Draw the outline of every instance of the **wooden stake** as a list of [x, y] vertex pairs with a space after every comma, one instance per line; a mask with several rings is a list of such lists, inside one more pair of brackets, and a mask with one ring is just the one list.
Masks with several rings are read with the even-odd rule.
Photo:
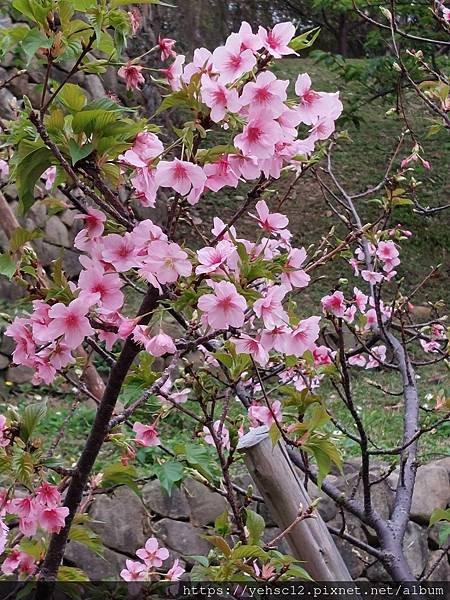
[[[284, 443], [280, 442], [273, 448], [267, 427], [257, 427], [241, 438], [238, 448], [244, 455], [244, 460], [251, 476], [278, 527], [283, 531], [289, 528], [298, 516], [300, 508], [307, 509], [312, 502], [287, 453]], [[294, 556], [306, 564], [302, 565], [315, 581], [352, 581], [350, 574], [321, 516], [316, 512], [315, 518], [305, 519], [298, 523], [287, 532], [285, 537]]]

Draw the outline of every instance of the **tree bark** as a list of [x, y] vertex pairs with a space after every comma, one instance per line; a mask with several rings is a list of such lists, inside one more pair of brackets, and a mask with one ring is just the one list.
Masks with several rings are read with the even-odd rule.
[[[40, 600], [45, 600], [50, 597], [62, 558], [72, 522], [81, 501], [82, 495], [95, 462], [109, 429], [109, 423], [112, 415], [125, 378], [140, 348], [128, 337], [118, 359], [110, 373], [108, 381], [86, 444], [77, 463], [66, 495], [64, 504], [69, 510], [69, 514], [66, 519], [65, 526], [59, 533], [53, 535], [41, 571], [41, 579], [38, 584], [35, 599]], [[158, 291], [151, 286], [148, 291], [139, 310], [139, 315], [145, 315], [139, 323], [146, 325], [149, 321], [152, 313], [157, 304], [159, 296]]]

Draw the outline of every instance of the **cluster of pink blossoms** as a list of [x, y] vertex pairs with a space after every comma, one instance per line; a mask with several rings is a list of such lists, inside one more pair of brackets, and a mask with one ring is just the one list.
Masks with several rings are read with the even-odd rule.
[[[231, 116], [243, 124], [241, 132], [234, 136], [235, 151], [221, 156], [215, 161], [203, 166], [179, 159], [163, 160], [164, 147], [155, 134], [141, 133], [132, 148], [120, 157], [122, 164], [133, 169], [132, 182], [136, 195], [145, 206], [154, 206], [159, 187], [170, 188], [188, 200], [192, 204], [196, 204], [203, 193], [209, 191], [216, 192], [225, 187], [237, 187], [239, 181], [257, 180], [262, 173], [266, 177], [279, 178], [282, 167], [290, 163], [296, 164], [295, 157], [313, 152], [316, 141], [327, 139], [335, 130], [335, 121], [343, 110], [338, 94], [313, 91], [308, 74], [299, 75], [295, 84], [296, 99], [288, 100], [287, 91], [289, 81], [279, 79], [269, 71], [260, 69], [258, 61], [296, 53], [287, 46], [296, 32], [292, 23], [279, 23], [270, 32], [261, 27], [257, 34], [253, 33], [249, 24], [244, 22], [238, 32], [230, 35], [224, 44], [212, 53], [203, 48], [195, 50], [192, 62], [185, 65], [185, 57], [179, 54], [172, 65], [163, 71], [171, 88], [176, 91], [183, 89], [202, 105], [212, 121], [228, 129]], [[130, 88], [136, 87], [143, 77], [137, 65], [133, 65], [128, 77], [126, 71], [120, 71]], [[174, 40], [164, 39], [159, 41], [163, 61], [176, 54], [173, 49]], [[297, 130], [300, 123], [309, 128], [309, 137], [299, 140]]]
[[[0, 554], [4, 551], [9, 530], [3, 520], [6, 514], [18, 517], [18, 526], [21, 533], [26, 537], [34, 537], [39, 527], [43, 531], [51, 534], [59, 532], [64, 525], [69, 509], [61, 505], [61, 495], [57, 487], [47, 482], [43, 482], [32, 495], [10, 498], [6, 489], [0, 490]], [[18, 568], [20, 573], [32, 574], [34, 570], [34, 562], [32, 558], [19, 550], [14, 547], [1, 566], [2, 573], [11, 574]]]
[[169, 557], [169, 551], [165, 548], [159, 547], [158, 539], [151, 537], [146, 542], [144, 548], [138, 549], [136, 555], [141, 561], [126, 560], [126, 568], [121, 571], [120, 576], [126, 581], [151, 581], [159, 579], [163, 579], [171, 581], [178, 581], [186, 570], [179, 564], [179, 559], [175, 559], [169, 570], [165, 574], [158, 571]]

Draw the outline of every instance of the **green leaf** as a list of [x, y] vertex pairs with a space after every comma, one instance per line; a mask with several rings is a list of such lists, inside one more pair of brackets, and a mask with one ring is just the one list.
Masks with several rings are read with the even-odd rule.
[[38, 425], [44, 418], [47, 413], [47, 406], [45, 402], [35, 403], [27, 405], [23, 412], [20, 423], [20, 438], [26, 443], [30, 438], [33, 432]]
[[46, 18], [51, 8], [50, 2], [45, 1], [37, 2], [34, 0], [13, 0], [12, 6], [18, 11], [27, 17], [31, 20], [37, 23], [43, 24], [46, 20]]
[[214, 474], [211, 469], [213, 460], [208, 447], [202, 445], [191, 443], [187, 443], [184, 448], [184, 452], [188, 463], [210, 481], [214, 479]]
[[234, 548], [230, 557], [231, 560], [241, 559], [248, 558], [258, 558], [264, 561], [268, 558], [268, 553], [261, 548], [260, 546], [256, 545], [241, 545]]
[[318, 468], [318, 473], [317, 484], [320, 489], [323, 481], [330, 471], [332, 463], [336, 464], [340, 469], [342, 464], [342, 457], [337, 447], [329, 440], [324, 438], [320, 438], [316, 436], [316, 437], [310, 439], [304, 446], [305, 449], [312, 452], [316, 461]]
[[88, 10], [96, 6], [97, 6], [97, 0], [72, 0], [72, 3], [75, 10], [79, 11], [83, 11]]
[[438, 542], [441, 547], [447, 542], [447, 540], [450, 536], [450, 523], [444, 523], [441, 527], [438, 536]]
[[75, 84], [67, 83], [63, 87], [58, 94], [57, 98], [70, 112], [75, 113], [81, 111], [86, 104], [86, 97], [84, 92], [80, 86]]
[[44, 551], [44, 546], [40, 541], [32, 540], [28, 538], [22, 538], [20, 542], [20, 550], [31, 556], [36, 560], [39, 560], [41, 556]]
[[9, 241], [10, 245], [10, 250], [13, 254], [16, 252], [32, 240], [42, 236], [42, 233], [37, 231], [30, 231], [20, 227], [15, 229], [12, 233]]
[[263, 534], [265, 529], [265, 522], [263, 517], [250, 509], [246, 509], [246, 527], [249, 533], [249, 543], [254, 545], [260, 543]]
[[7, 254], [0, 254], [0, 274], [5, 276], [11, 280], [16, 270], [17, 266], [11, 257]]
[[87, 157], [93, 151], [93, 146], [90, 142], [80, 147], [74, 139], [69, 139], [69, 151], [72, 161], [73, 166], [82, 159]]
[[174, 485], [182, 481], [183, 477], [183, 467], [180, 463], [173, 461], [166, 461], [165, 463], [155, 466], [155, 473], [159, 481], [162, 488], [170, 495]]
[[44, 147], [40, 147], [30, 152], [18, 162], [16, 173], [16, 180], [18, 192], [20, 213], [23, 215], [28, 211], [35, 202], [34, 193], [34, 188], [36, 183], [40, 177], [52, 163], [53, 156], [48, 148]]
[[32, 483], [32, 479], [34, 472], [34, 464], [33, 459], [30, 453], [24, 451], [20, 448], [16, 447], [13, 454], [11, 467], [16, 478], [19, 482], [26, 486], [30, 486]]
[[291, 565], [287, 571], [286, 570], [286, 575], [288, 575], [293, 578], [298, 579], [304, 579], [302, 580], [312, 581], [312, 580], [311, 576], [307, 573], [307, 571], [298, 565]]
[[215, 520], [214, 527], [217, 532], [221, 535], [228, 535], [231, 531], [231, 526], [228, 511], [226, 510], [218, 516]]
[[106, 488], [118, 485], [124, 485], [130, 488], [139, 496], [140, 492], [136, 482], [138, 475], [135, 467], [131, 465], [124, 465], [121, 463], [115, 463], [105, 468], [103, 472], [102, 487]]
[[430, 518], [430, 526], [439, 521], [450, 521], [450, 508], [445, 510], [440, 508], [438, 508], [434, 510], [433, 511]]
[[22, 41], [21, 45], [27, 57], [29, 63], [36, 52], [40, 48], [44, 48], [49, 49], [52, 45], [52, 39], [49, 38], [37, 29], [31, 29]]
[[68, 539], [82, 544], [93, 551], [95, 553], [100, 556], [103, 556], [104, 551], [104, 547], [100, 538], [100, 537], [85, 525], [75, 524], [71, 526], [69, 533]]
[[165, 6], [169, 6], [173, 7], [173, 5], [167, 4], [163, 2], [160, 2], [160, 0], [111, 0], [111, 6], [114, 7], [123, 6], [133, 4], [160, 4]]
[[202, 537], [210, 543], [215, 547], [226, 557], [229, 558], [232, 552], [230, 547], [224, 538], [220, 536], [214, 535], [203, 535]]
[[280, 441], [281, 437], [281, 433], [279, 428], [276, 423], [273, 423], [270, 428], [269, 431], [269, 436], [272, 443], [272, 445], [274, 448], [279, 441]]
[[296, 52], [298, 51], [312, 46], [320, 33], [320, 27], [316, 27], [292, 39], [288, 46]]
[[84, 571], [78, 568], [66, 566], [60, 566], [58, 572], [57, 577], [57, 581], [61, 581], [65, 582], [76, 581], [85, 582], [89, 581], [89, 578]]
[[207, 557], [198, 555], [189, 555], [189, 559], [190, 558], [197, 562], [204, 567], [208, 567], [209, 565], [209, 561]]
[[105, 129], [107, 125], [115, 121], [119, 116], [114, 112], [101, 109], [90, 110], [86, 109], [75, 114], [72, 123], [73, 131], [78, 134], [83, 132], [87, 135], [91, 135], [94, 131], [101, 132]]

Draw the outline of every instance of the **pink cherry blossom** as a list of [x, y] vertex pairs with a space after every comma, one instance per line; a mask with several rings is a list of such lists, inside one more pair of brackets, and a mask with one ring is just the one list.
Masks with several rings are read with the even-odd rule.
[[268, 352], [262, 343], [260, 339], [250, 337], [249, 335], [242, 333], [240, 337], [232, 339], [238, 354], [244, 354], [251, 355], [256, 362], [262, 366], [266, 365], [269, 359], [269, 355]]
[[185, 55], [177, 55], [173, 63], [169, 67], [164, 69], [160, 69], [161, 73], [166, 77], [168, 83], [173, 91], [178, 91], [181, 87], [181, 80], [183, 72], [183, 66], [185, 62]]
[[[216, 420], [213, 425], [213, 429], [215, 433], [219, 443], [222, 448], [230, 450], [230, 443], [229, 432], [227, 428], [220, 420]], [[203, 429], [204, 437], [205, 442], [211, 445], [215, 445], [214, 438], [210, 431], [208, 427], [205, 426]]]
[[0, 180], [5, 180], [8, 178], [9, 174], [9, 166], [8, 162], [3, 159], [0, 159]]
[[286, 354], [300, 357], [308, 350], [313, 350], [320, 331], [319, 325], [320, 317], [314, 316], [309, 317], [309, 318], [302, 320], [289, 336], [286, 336], [283, 341], [284, 343], [284, 351]]
[[64, 527], [65, 523], [65, 519], [69, 513], [69, 509], [64, 506], [62, 507], [45, 507], [41, 512], [40, 510], [38, 516], [39, 524], [42, 528], [49, 533], [58, 533]]
[[179, 564], [179, 559], [175, 559], [173, 564], [171, 568], [167, 571], [165, 578], [171, 581], [178, 581], [183, 574], [185, 573], [185, 569]]
[[35, 350], [35, 344], [33, 339], [31, 330], [29, 329], [27, 319], [17, 317], [5, 330], [5, 335], [12, 338], [16, 342], [16, 347], [13, 353], [13, 362], [16, 364], [27, 364], [31, 356], [34, 356]]
[[[175, 403], [176, 404], [182, 404], [186, 403], [192, 390], [190, 389], [192, 388], [184, 388], [183, 390], [174, 392], [168, 395], [171, 401]], [[166, 399], [162, 396], [160, 397], [162, 401], [167, 403]]]
[[294, 287], [302, 288], [307, 286], [312, 278], [303, 270], [301, 268], [307, 257], [305, 249], [292, 248], [289, 253], [286, 263], [284, 265], [285, 272], [282, 273], [281, 280], [282, 285], [288, 290], [290, 290]]
[[21, 498], [14, 498], [11, 502], [9, 508], [9, 512], [18, 516], [19, 518], [28, 517], [35, 511], [35, 500], [32, 496], [28, 495]]
[[48, 327], [49, 335], [54, 339], [62, 335], [66, 345], [71, 349], [78, 347], [83, 341], [86, 336], [93, 335], [95, 332], [86, 316], [88, 309], [85, 302], [81, 299], [75, 299], [67, 306], [61, 303], [57, 303], [50, 309], [49, 314], [52, 320]]
[[0, 448], [4, 448], [10, 444], [10, 440], [6, 437], [5, 436], [5, 430], [7, 430], [6, 422], [6, 418], [4, 415], [0, 415]]
[[141, 84], [145, 83], [145, 79], [141, 72], [144, 67], [137, 65], [133, 64], [130, 60], [129, 62], [118, 70], [118, 76], [125, 80], [127, 90], [131, 91], [139, 88]]
[[36, 571], [37, 567], [35, 559], [32, 556], [22, 552], [21, 555], [19, 567], [18, 572], [23, 576], [28, 576], [33, 575]]
[[271, 427], [276, 422], [280, 423], [282, 420], [281, 402], [277, 400], [272, 403], [270, 407], [256, 404], [251, 405], [248, 411], [248, 415], [251, 421], [255, 426], [264, 425]]
[[369, 283], [374, 284], [380, 283], [384, 278], [383, 274], [374, 271], [368, 270], [362, 270], [361, 273], [362, 278]]
[[146, 568], [144, 564], [138, 561], [127, 559], [126, 562], [126, 569], [123, 569], [120, 573], [121, 578], [128, 582], [135, 581], [144, 581], [146, 576]]
[[325, 116], [323, 117], [318, 117], [314, 118], [311, 124], [312, 126], [309, 131], [310, 135], [310, 139], [315, 142], [318, 140], [324, 140], [330, 137], [335, 130], [335, 123], [334, 119], [329, 118]]
[[421, 346], [424, 351], [424, 352], [431, 353], [437, 353], [440, 349], [440, 344], [436, 341], [432, 340], [428, 341], [429, 340], [420, 339], [419, 341]]
[[150, 338], [145, 345], [145, 348], [150, 355], [157, 357], [163, 356], [166, 354], [174, 354], [176, 351], [176, 347], [171, 337], [160, 330], [158, 334]]
[[159, 139], [156, 134], [149, 132], [139, 132], [134, 141], [132, 148], [128, 150], [122, 155], [121, 154], [118, 158], [121, 162], [134, 167], [141, 168], [147, 167], [150, 160], [155, 158], [162, 154], [164, 150], [164, 146]]
[[244, 313], [247, 307], [246, 299], [238, 293], [235, 287], [232, 283], [226, 281], [222, 281], [214, 284], [214, 293], [201, 296], [198, 301], [198, 307], [205, 315], [208, 325], [213, 329], [218, 329], [227, 328], [230, 326], [238, 328], [243, 325], [245, 317]]
[[326, 118], [332, 120], [336, 120], [342, 112], [343, 106], [338, 93], [315, 92], [311, 87], [311, 80], [308, 74], [305, 73], [298, 76], [295, 86], [295, 91], [299, 98], [299, 103], [297, 111], [303, 123], [309, 124], [313, 124], [317, 118]]
[[149, 219], [145, 219], [136, 226], [131, 233], [133, 242], [137, 248], [144, 250], [147, 252], [151, 246], [151, 242], [158, 240], [167, 241], [167, 236], [158, 225], [156, 225]]
[[233, 154], [229, 156], [229, 161], [230, 167], [236, 175], [240, 174], [243, 179], [248, 180], [252, 180], [256, 179], [260, 176], [261, 170], [258, 161], [255, 157], [243, 155], [244, 154]]
[[27, 517], [23, 517], [19, 519], [19, 529], [22, 534], [27, 537], [32, 537], [36, 534], [38, 526], [38, 513], [32, 513]]
[[78, 283], [79, 287], [82, 291], [81, 297], [85, 294], [98, 294], [100, 298], [98, 301], [102, 307], [110, 311], [114, 311], [121, 308], [124, 302], [124, 297], [120, 289], [122, 285], [121, 279], [117, 273], [105, 273], [101, 266], [97, 266], [87, 270], [82, 270], [79, 276]]
[[295, 33], [295, 26], [290, 22], [283, 22], [275, 25], [273, 29], [267, 29], [261, 26], [259, 27], [258, 34], [262, 44], [267, 51], [275, 58], [280, 58], [285, 55], [294, 54], [296, 53], [288, 45], [292, 39]]
[[350, 365], [364, 368], [366, 366], [367, 362], [367, 361], [366, 357], [362, 354], [357, 354], [349, 357], [348, 362]]
[[157, 193], [159, 187], [156, 181], [156, 169], [154, 168], [145, 167], [137, 169], [131, 178], [131, 182], [137, 198], [144, 207], [148, 207], [155, 208]]
[[227, 155], [222, 155], [217, 161], [204, 165], [204, 172], [207, 178], [205, 186], [208, 189], [216, 192], [226, 186], [236, 188], [239, 181], [238, 175], [234, 170], [231, 164], [230, 157]]
[[332, 363], [332, 358], [333, 352], [326, 346], [322, 345], [314, 348], [313, 353], [314, 362], [316, 366], [323, 365], [327, 365]]
[[356, 306], [360, 312], [364, 312], [365, 311], [368, 299], [368, 296], [366, 295], [360, 290], [356, 287], [353, 288], [354, 296], [354, 301]]
[[365, 367], [367, 369], [369, 369], [381, 366], [386, 360], [386, 346], [382, 345], [378, 345], [380, 346], [375, 346], [371, 348], [371, 356], [369, 356], [368, 360]]
[[41, 177], [45, 180], [45, 188], [48, 192], [49, 191], [53, 188], [56, 178], [57, 171], [56, 166], [51, 166], [43, 173]]
[[73, 218], [79, 219], [84, 221], [88, 234], [91, 239], [100, 237], [104, 230], [104, 224], [106, 220], [106, 215], [99, 210], [88, 206], [86, 214], [78, 214]]
[[39, 357], [51, 361], [51, 366], [58, 371], [64, 368], [68, 365], [75, 362], [75, 360], [71, 352], [70, 348], [60, 341], [58, 341], [49, 345], [39, 352]]
[[270, 213], [269, 209], [266, 202], [262, 200], [257, 202], [255, 207], [257, 212], [257, 216], [251, 215], [252, 217], [256, 219], [261, 228], [271, 234], [279, 233], [282, 230], [286, 228], [289, 222], [288, 218], [280, 213]]
[[151, 243], [151, 250], [149, 254], [145, 259], [139, 273], [146, 278], [150, 275], [154, 275], [161, 284], [176, 282], [179, 276], [188, 277], [192, 271], [192, 266], [188, 259], [187, 253], [181, 249], [178, 244], [167, 242], [163, 240], [158, 240]]
[[137, 7], [132, 7], [130, 11], [127, 12], [130, 22], [133, 35], [134, 35], [138, 32], [141, 27], [142, 21], [142, 17], [141, 13]]
[[182, 79], [187, 85], [190, 82], [193, 76], [198, 73], [205, 74], [209, 76], [213, 76], [212, 53], [208, 49], [204, 48], [195, 48], [192, 62], [186, 65], [183, 72]]
[[221, 83], [204, 76], [201, 83], [201, 94], [202, 100], [211, 110], [210, 117], [213, 122], [218, 123], [223, 120], [228, 112], [235, 113], [239, 112], [241, 107], [241, 103], [236, 89], [228, 89]]
[[201, 167], [192, 163], [175, 158], [173, 161], [162, 161], [158, 164], [156, 174], [156, 181], [159, 186], [164, 187], [170, 187], [183, 196], [189, 193], [192, 188], [203, 188], [206, 181], [206, 176]]
[[158, 44], [161, 55], [161, 60], [164, 61], [172, 57], [176, 57], [176, 53], [173, 49], [173, 47], [176, 43], [176, 40], [169, 38], [161, 38], [159, 35], [158, 40]]
[[243, 106], [249, 106], [250, 115], [264, 111], [274, 119], [279, 117], [285, 112], [286, 108], [284, 102], [287, 98], [287, 88], [289, 84], [289, 80], [280, 80], [272, 73], [268, 71], [264, 71], [258, 75], [254, 82], [249, 82], [244, 86], [240, 100]]
[[7, 541], [7, 538], [9, 530], [8, 526], [5, 524], [2, 518], [0, 518], [0, 553], [3, 553], [5, 549]]
[[57, 506], [61, 503], [61, 495], [57, 487], [57, 486], [49, 484], [48, 482], [43, 482], [41, 486], [36, 489], [36, 500], [40, 503], [50, 508], [53, 508]]
[[252, 116], [244, 127], [243, 131], [234, 138], [234, 145], [241, 150], [244, 155], [251, 155], [257, 158], [270, 158], [274, 151], [276, 143], [282, 139], [283, 133], [279, 124], [271, 118], [271, 115], [263, 112]]
[[213, 64], [214, 70], [220, 74], [219, 81], [224, 84], [231, 83], [246, 73], [250, 72], [256, 65], [256, 59], [251, 49], [241, 50], [241, 42], [239, 38], [229, 37], [225, 46], [217, 47], [213, 53]]
[[279, 352], [284, 352], [287, 342], [288, 342], [291, 331], [287, 326], [283, 325], [283, 326], [274, 327], [273, 329], [263, 331], [261, 337], [261, 342], [264, 348], [268, 351], [274, 349]]
[[161, 567], [163, 563], [169, 556], [169, 551], [165, 548], [159, 548], [159, 544], [157, 539], [154, 537], [150, 537], [147, 541], [144, 548], [137, 550], [136, 555], [144, 562], [147, 567], [153, 567], [157, 568]]
[[9, 553], [3, 562], [1, 569], [2, 573], [6, 575], [11, 575], [18, 567], [20, 563], [21, 559], [22, 552], [20, 550], [19, 546], [15, 546]]
[[260, 39], [258, 35], [253, 33], [251, 26], [247, 21], [243, 21], [238, 32], [237, 33], [233, 33], [229, 36], [228, 40], [235, 40], [239, 41], [240, 45], [240, 50], [243, 51], [249, 49], [256, 53], [260, 49], [262, 44]]
[[225, 223], [218, 217], [213, 217], [213, 228], [211, 229], [211, 233], [220, 240], [222, 239], [226, 239], [228, 240], [237, 238], [237, 234], [236, 230], [234, 226], [227, 228]]
[[273, 285], [267, 291], [264, 296], [254, 302], [253, 306], [253, 310], [257, 317], [262, 319], [266, 328], [272, 329], [271, 328], [288, 323], [289, 318], [282, 306], [282, 302], [287, 292], [286, 287]]
[[195, 272], [196, 274], [209, 273], [216, 273], [220, 268], [235, 251], [235, 247], [229, 240], [223, 240], [218, 242], [215, 247], [206, 247], [197, 251], [198, 260], [200, 264], [196, 267]]
[[140, 445], [146, 447], [152, 447], [160, 445], [160, 440], [155, 425], [146, 425], [136, 421], [133, 425], [133, 431], [136, 433], [135, 442]]
[[125, 272], [136, 266], [136, 261], [137, 253], [133, 241], [133, 239], [129, 233], [122, 235], [116, 234], [110, 234], [103, 238], [102, 239], [102, 248], [101, 255], [104, 261], [110, 263], [117, 272]]
[[346, 309], [345, 299], [344, 294], [340, 291], [336, 291], [332, 294], [326, 296], [321, 299], [321, 303], [323, 308], [326, 312], [330, 313], [337, 317], [343, 317]]

